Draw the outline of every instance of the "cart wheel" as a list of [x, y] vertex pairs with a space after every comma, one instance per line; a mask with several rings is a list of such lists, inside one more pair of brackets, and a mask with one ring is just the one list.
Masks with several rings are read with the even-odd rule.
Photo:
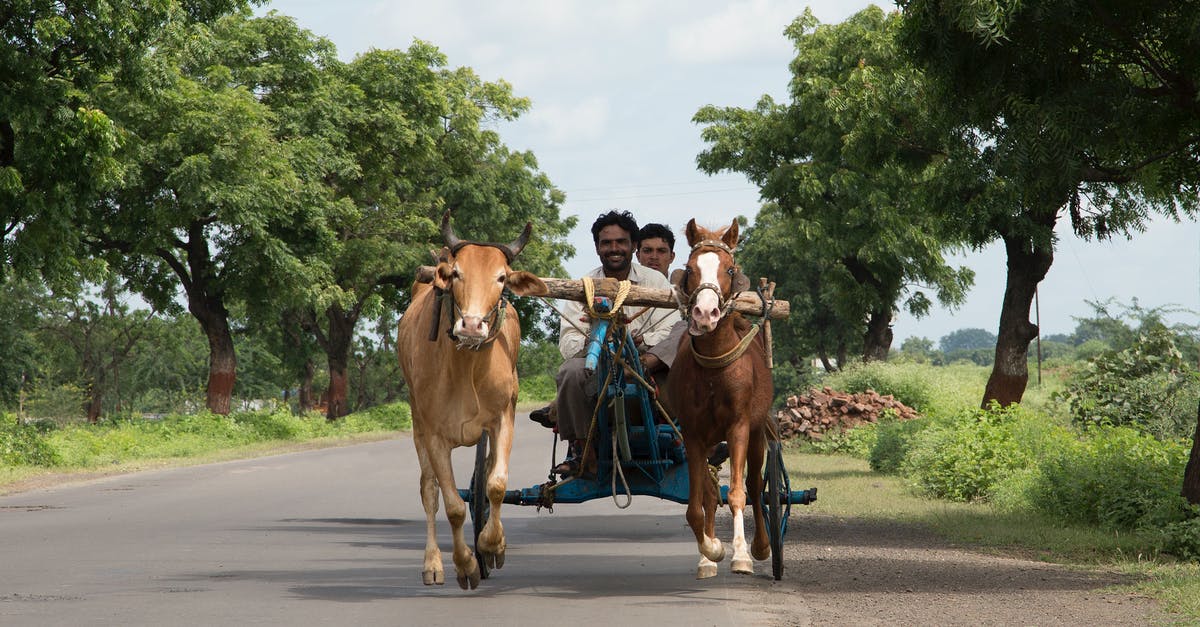
[[766, 510], [767, 528], [771, 551], [772, 573], [775, 580], [781, 580], [783, 569], [783, 536], [786, 530], [787, 519], [790, 508], [788, 481], [782, 458], [781, 444], [777, 441], [768, 441], [765, 484], [766, 488], [764, 506]]
[[487, 579], [489, 575], [489, 569], [482, 555], [478, 549], [478, 539], [489, 517], [490, 511], [490, 503], [487, 497], [487, 470], [486, 466], [490, 437], [488, 433], [484, 432], [476, 447], [476, 453], [475, 466], [471, 481], [470, 510], [473, 526], [476, 557], [481, 579]]

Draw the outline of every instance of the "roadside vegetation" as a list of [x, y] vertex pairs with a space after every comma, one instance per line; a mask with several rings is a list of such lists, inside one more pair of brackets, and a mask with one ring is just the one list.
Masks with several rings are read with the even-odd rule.
[[1065, 349], [1044, 365], [1042, 384], [1031, 387], [1021, 405], [978, 407], [989, 369], [965, 359], [947, 365], [931, 365], [943, 358], [935, 351], [901, 351], [892, 362], [860, 364], [812, 379], [811, 383], [845, 391], [873, 390], [892, 395], [921, 411], [920, 419], [869, 423], [820, 442], [789, 442], [788, 465], [796, 482], [818, 485], [822, 496], [812, 509], [837, 515], [905, 521], [929, 527], [953, 541], [1028, 554], [1040, 559], [1102, 567], [1137, 575], [1139, 591], [1164, 601], [1168, 610], [1200, 621], [1200, 510], [1180, 494], [1200, 404], [1196, 327], [1164, 325], [1157, 313], [1133, 307], [1116, 318], [1099, 306], [1095, 317], [1081, 320], [1075, 335], [1059, 338]]

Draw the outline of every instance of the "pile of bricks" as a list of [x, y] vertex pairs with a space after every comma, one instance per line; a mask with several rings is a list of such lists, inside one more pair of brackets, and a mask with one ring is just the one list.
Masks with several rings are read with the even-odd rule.
[[903, 421], [919, 416], [916, 410], [903, 404], [891, 395], [881, 395], [870, 389], [863, 393], [853, 394], [836, 391], [824, 386], [821, 390], [811, 389], [806, 394], [789, 396], [784, 407], [777, 414], [783, 440], [799, 437], [820, 441], [828, 431], [845, 431], [866, 422], [875, 423], [886, 409]]

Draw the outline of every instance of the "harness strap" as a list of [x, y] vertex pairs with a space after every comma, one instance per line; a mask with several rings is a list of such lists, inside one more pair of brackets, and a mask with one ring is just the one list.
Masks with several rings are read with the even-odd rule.
[[756, 322], [749, 331], [734, 348], [723, 354], [715, 357], [703, 355], [696, 350], [694, 337], [691, 337], [692, 347], [692, 353], [695, 360], [701, 367], [712, 369], [722, 368], [734, 362], [744, 354], [759, 331], [760, 325]]

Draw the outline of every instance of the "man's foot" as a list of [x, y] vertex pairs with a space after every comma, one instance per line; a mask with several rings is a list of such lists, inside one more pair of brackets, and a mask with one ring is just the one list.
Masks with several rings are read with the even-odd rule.
[[713, 447], [707, 461], [710, 466], [719, 466], [729, 459], [729, 448], [727, 442], [722, 442]]
[[556, 425], [556, 421], [552, 411], [552, 405], [548, 405], [548, 406], [530, 411], [530, 419], [535, 422], [547, 428], [554, 428]]

